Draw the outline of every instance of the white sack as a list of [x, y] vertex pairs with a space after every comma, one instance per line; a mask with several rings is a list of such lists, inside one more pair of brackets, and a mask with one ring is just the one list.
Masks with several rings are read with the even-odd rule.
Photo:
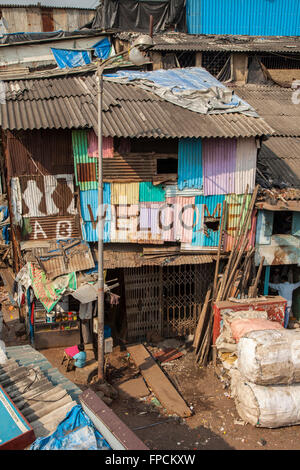
[[8, 359], [7, 358], [6, 353], [6, 349], [5, 344], [1, 339], [0, 342], [0, 365], [6, 363]]
[[238, 364], [238, 368], [242, 375], [249, 381], [259, 385], [286, 384], [300, 383], [300, 330], [291, 330], [283, 329], [281, 330], [263, 330], [250, 332], [241, 338], [237, 346]]
[[257, 427], [274, 428], [300, 424], [300, 384], [288, 385], [281, 385], [263, 386], [254, 384], [246, 380], [237, 369], [233, 369], [230, 373], [231, 377], [231, 393], [235, 401], [236, 408], [239, 415], [244, 421]]
[[263, 311], [249, 310], [234, 311], [230, 310], [226, 310], [222, 312], [221, 325], [221, 332], [219, 336], [216, 340], [216, 347], [219, 352], [237, 352], [237, 345], [235, 340], [232, 335], [231, 326], [232, 321], [239, 319], [246, 319], [244, 318], [253, 319], [268, 319], [267, 312]]

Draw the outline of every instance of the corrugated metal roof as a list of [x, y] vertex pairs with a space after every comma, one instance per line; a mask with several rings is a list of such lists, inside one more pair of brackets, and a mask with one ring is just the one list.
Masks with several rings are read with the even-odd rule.
[[[277, 86], [247, 85], [240, 87], [234, 87], [236, 93], [252, 105], [264, 119], [275, 131], [275, 135], [263, 142], [261, 149], [258, 155], [258, 172], [256, 177], [258, 182], [264, 187], [269, 186], [289, 187], [300, 188], [300, 106], [292, 102], [293, 94], [295, 90], [288, 88], [284, 88]], [[261, 177], [260, 171], [265, 176]]]
[[[136, 86], [104, 82], [103, 136], [108, 137], [132, 137], [177, 138], [208, 137], [246, 137], [272, 134], [273, 129], [260, 118], [250, 117], [239, 113], [212, 115], [203, 115], [175, 105], [160, 98], [150, 92], [141, 89]], [[61, 80], [48, 78], [32, 80], [30, 91], [26, 88], [28, 80], [10, 81], [6, 82], [8, 89], [6, 103], [1, 105], [1, 125], [3, 129], [68, 129], [93, 128], [97, 134], [97, 100], [95, 76], [78, 76], [72, 75]], [[21, 93], [15, 94], [15, 89], [20, 89]], [[88, 95], [85, 86], [90, 90]], [[50, 86], [50, 91], [45, 90]]]
[[273, 86], [253, 85], [237, 86], [233, 86], [235, 93], [255, 108], [257, 112], [275, 131], [274, 135], [283, 136], [300, 136], [300, 106], [293, 103], [293, 94], [295, 90], [288, 88], [283, 88], [279, 86]]
[[84, 0], [84, 2], [80, 0], [21, 0], [6, 0], [0, 3], [0, 7], [46, 7], [51, 8], [86, 9], [96, 9], [99, 4], [99, 0]]
[[[154, 47], [150, 50], [155, 51], [169, 52], [174, 51], [217, 51], [248, 52], [283, 52], [286, 54], [295, 53], [300, 51], [300, 38], [297, 36], [257, 36], [225, 34], [191, 34], [176, 32], [170, 32], [154, 34]], [[114, 35], [122, 40], [130, 42], [137, 37], [137, 33], [125, 32], [121, 32]]]
[[[258, 168], [265, 176], [272, 186], [300, 188], [300, 137], [296, 138], [288, 137], [273, 137], [263, 143], [258, 160]], [[261, 184], [264, 185], [265, 181], [261, 180]]]

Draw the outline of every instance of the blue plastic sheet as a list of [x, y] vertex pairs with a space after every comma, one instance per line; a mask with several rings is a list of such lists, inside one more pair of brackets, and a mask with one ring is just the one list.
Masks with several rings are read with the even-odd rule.
[[58, 66], [63, 69], [66, 68], [73, 68], [89, 64], [91, 63], [91, 57], [89, 51], [76, 51], [72, 50], [51, 48], [53, 54]]
[[49, 436], [44, 438], [39, 438], [31, 445], [30, 450], [111, 450], [111, 448], [107, 442], [95, 427], [90, 419], [80, 405], [76, 405], [71, 410], [66, 416], [66, 417], [58, 426], [55, 432]]
[[111, 50], [111, 46], [110, 42], [108, 38], [104, 38], [104, 39], [98, 42], [91, 47], [95, 48], [95, 55], [100, 58], [103, 59], [107, 59], [109, 56]]
[[[9, 225], [5, 225], [2, 229], [2, 236], [5, 243], [5, 244], [9, 244], [10, 240], [9, 235]], [[3, 217], [2, 221], [6, 221], [9, 216], [8, 206], [0, 206], [0, 211], [3, 212]]]

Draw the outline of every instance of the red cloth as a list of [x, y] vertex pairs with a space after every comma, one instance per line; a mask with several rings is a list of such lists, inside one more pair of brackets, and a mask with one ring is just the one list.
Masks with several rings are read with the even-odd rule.
[[73, 357], [77, 354], [79, 353], [79, 351], [77, 345], [76, 345], [65, 349], [64, 351], [68, 356]]

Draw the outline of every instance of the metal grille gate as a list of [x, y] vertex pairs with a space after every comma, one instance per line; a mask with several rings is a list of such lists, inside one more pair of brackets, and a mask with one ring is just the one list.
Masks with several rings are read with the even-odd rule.
[[170, 337], [175, 336], [184, 336], [194, 333], [208, 286], [212, 282], [213, 276], [213, 264], [197, 265], [189, 264], [163, 268], [163, 311], [164, 315], [163, 320], [163, 330], [164, 336]]
[[141, 268], [127, 268], [124, 270], [125, 290], [126, 304], [127, 322], [128, 340], [140, 340], [145, 339], [148, 331], [156, 331], [162, 335], [161, 288], [161, 270], [159, 266], [145, 266]]
[[128, 340], [144, 340], [148, 331], [156, 331], [166, 337], [194, 334], [195, 329], [208, 286], [213, 281], [214, 267], [212, 263], [199, 265], [159, 266], [145, 266], [141, 268], [127, 268], [124, 273], [128, 336]]

